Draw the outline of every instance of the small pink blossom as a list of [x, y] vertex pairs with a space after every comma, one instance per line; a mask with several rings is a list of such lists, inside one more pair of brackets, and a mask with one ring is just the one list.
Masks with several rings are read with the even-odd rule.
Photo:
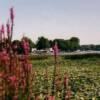
[[50, 95], [49, 100], [55, 100], [55, 96], [51, 96]]
[[16, 86], [17, 82], [17, 79], [15, 75], [11, 76], [10, 75], [9, 79], [12, 85]]
[[14, 82], [17, 80], [15, 75], [11, 76], [9, 78], [9, 81], [10, 79], [13, 83]]
[[71, 90], [68, 90], [65, 97], [65, 100], [70, 100], [72, 95], [72, 94]]

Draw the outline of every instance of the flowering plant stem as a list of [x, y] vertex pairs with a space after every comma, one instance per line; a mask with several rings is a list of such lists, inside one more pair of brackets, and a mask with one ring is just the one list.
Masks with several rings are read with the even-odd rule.
[[54, 65], [53, 76], [52, 87], [51, 91], [52, 90], [51, 92], [53, 93], [51, 93], [53, 97], [55, 94], [55, 82], [56, 72], [57, 60], [57, 56], [54, 56], [54, 61], [55, 61]]

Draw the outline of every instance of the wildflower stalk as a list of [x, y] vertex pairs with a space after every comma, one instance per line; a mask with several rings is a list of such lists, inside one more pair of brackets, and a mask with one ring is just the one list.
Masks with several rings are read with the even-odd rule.
[[55, 94], [55, 81], [56, 73], [57, 61], [58, 48], [58, 46], [56, 42], [53, 48], [54, 52], [54, 61], [55, 63], [54, 64], [53, 77], [52, 85], [51, 94], [53, 97]]
[[3, 47], [3, 43], [5, 39], [5, 34], [4, 36], [5, 31], [3, 23], [0, 30], [0, 41], [1, 45], [0, 46], [1, 46], [0, 48], [2, 51]]
[[13, 7], [10, 9], [10, 14], [11, 26], [11, 32], [10, 29], [10, 25], [8, 21], [8, 34], [7, 32], [8, 36], [9, 45], [9, 49], [10, 61], [10, 71], [11, 73], [11, 69], [12, 65], [11, 67], [12, 57], [12, 49], [11, 45], [13, 33], [14, 20]]
[[49, 90], [48, 83], [49, 85], [48, 80], [48, 70], [46, 66], [45, 72], [44, 83], [45, 95], [45, 100], [48, 100], [49, 98]]
[[2, 24], [0, 32], [1, 39], [0, 39], [2, 43], [5, 37], [4, 32], [5, 34], [4, 25]]
[[54, 67], [53, 76], [52, 89], [52, 97], [55, 93], [55, 82], [56, 70], [57, 58], [55, 56], [55, 62]]
[[11, 7], [10, 12], [11, 25], [11, 31], [10, 42], [11, 42], [13, 34], [13, 30], [14, 22], [14, 14], [13, 7]]
[[64, 87], [63, 90], [63, 95], [62, 100], [66, 100], [67, 89], [68, 87], [69, 78], [67, 73], [64, 74], [64, 79], [63, 83]]

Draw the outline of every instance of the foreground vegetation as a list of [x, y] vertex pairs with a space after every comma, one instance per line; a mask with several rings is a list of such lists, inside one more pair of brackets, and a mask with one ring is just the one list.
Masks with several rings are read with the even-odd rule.
[[[69, 84], [68, 88], [71, 88], [72, 94], [71, 100], [91, 100], [91, 99], [95, 100], [99, 100], [100, 98], [100, 63], [99, 58], [93, 58], [93, 57], [85, 59], [80, 59], [74, 60], [68, 59], [64, 59], [64, 57], [59, 57], [58, 61], [59, 63], [58, 70], [59, 68], [58, 73], [63, 76], [60, 76], [63, 78], [64, 73], [65, 73], [66, 71], [69, 76]], [[44, 81], [43, 79], [42, 81], [42, 77], [45, 72], [46, 69], [48, 69], [49, 84], [50, 86], [48, 86], [50, 90], [51, 86], [52, 78], [54, 65], [54, 61], [52, 57], [47, 58], [49, 59], [41, 60], [32, 60], [32, 62], [34, 70], [38, 72], [38, 76], [37, 76], [39, 79], [39, 83], [36, 84], [35, 87], [36, 85], [35, 89], [37, 88], [38, 91], [36, 91], [41, 93], [42, 89], [43, 89], [42, 85]], [[61, 100], [61, 99], [58, 95], [59, 99], [58, 98], [55, 100]], [[63, 84], [62, 87], [59, 87], [60, 89], [57, 90], [61, 90], [61, 88], [63, 88]], [[61, 92], [63, 91], [58, 91]], [[58, 94], [60, 94], [59, 92]]]

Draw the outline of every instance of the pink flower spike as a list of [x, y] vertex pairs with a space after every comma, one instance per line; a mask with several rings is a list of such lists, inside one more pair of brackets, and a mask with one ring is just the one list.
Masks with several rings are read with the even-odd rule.
[[15, 76], [11, 76], [10, 75], [9, 80], [14, 81], [16, 80], [16, 76], [14, 75]]
[[14, 18], [14, 14], [13, 7], [11, 7], [10, 10], [10, 15], [11, 21], [13, 24]]
[[53, 47], [54, 56], [57, 56], [59, 51], [57, 43], [55, 43], [55, 45]]
[[3, 24], [1, 27], [1, 33], [5, 34], [3, 33], [5, 33], [4, 26]]
[[6, 25], [7, 29], [7, 34], [9, 37], [10, 31], [10, 26], [9, 19]]
[[27, 55], [29, 54], [30, 49], [28, 40], [24, 38], [22, 41], [22, 43], [24, 50], [24, 54]]
[[30, 72], [32, 69], [32, 64], [28, 64], [28, 71]]

